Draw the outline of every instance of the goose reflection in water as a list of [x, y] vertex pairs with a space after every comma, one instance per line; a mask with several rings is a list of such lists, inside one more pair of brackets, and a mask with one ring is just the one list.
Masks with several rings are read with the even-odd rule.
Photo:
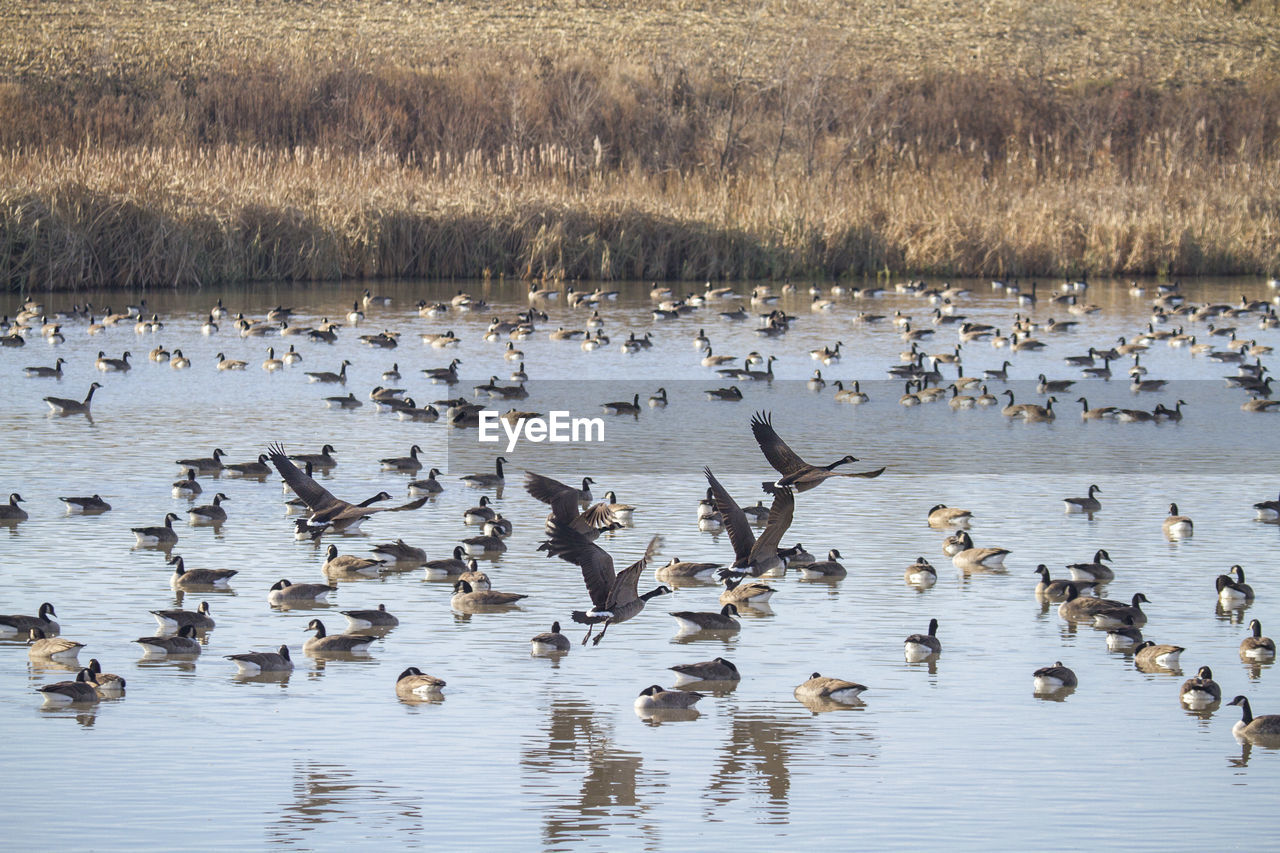
[[[623, 825], [642, 818], [652, 810], [653, 788], [662, 784], [656, 779], [646, 779], [642, 755], [617, 747], [611, 726], [596, 715], [597, 708], [586, 701], [571, 699], [552, 699], [545, 727], [537, 738], [529, 737], [522, 749], [521, 765], [526, 775], [525, 789], [541, 800], [539, 808], [543, 815], [542, 841], [545, 848], [577, 846], [585, 836], [608, 834], [612, 840], [634, 834], [653, 840], [662, 837], [656, 816], [651, 824], [645, 820], [627, 830]], [[648, 790], [643, 798], [637, 792], [646, 781]]]
[[399, 842], [422, 842], [429, 822], [422, 810], [421, 792], [407, 792], [369, 778], [369, 774], [363, 770], [359, 772], [341, 765], [298, 761], [293, 764], [292, 799], [281, 803], [278, 818], [266, 826], [266, 838], [273, 846], [300, 847], [312, 846], [300, 839], [300, 834], [315, 831], [330, 823], [342, 823], [350, 832], [353, 827], [364, 826], [368, 836], [390, 837], [393, 832]]

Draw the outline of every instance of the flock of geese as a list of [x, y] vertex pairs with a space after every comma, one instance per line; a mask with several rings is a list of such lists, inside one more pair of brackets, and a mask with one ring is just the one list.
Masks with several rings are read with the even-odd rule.
[[[720, 563], [671, 562], [655, 568], [659, 586], [640, 593], [640, 579], [662, 548], [661, 537], [653, 537], [639, 558], [621, 570], [597, 541], [601, 534], [629, 525], [636, 507], [620, 503], [613, 491], [596, 503], [588, 476], [576, 486], [527, 470], [521, 480], [528, 494], [549, 508], [539, 552], [578, 567], [586, 590], [583, 607], [567, 617], [588, 629], [580, 644], [601, 642], [612, 626], [630, 621], [681, 581], [713, 577], [723, 588], [717, 609], [672, 612], [681, 632], [739, 632], [738, 610], [766, 602], [774, 591], [764, 580], [794, 568], [812, 577], [840, 578], [846, 573], [835, 548], [824, 559], [781, 543], [795, 516], [797, 497], [833, 480], [878, 478], [886, 468], [851, 472], [852, 454], [826, 464], [809, 463], [786, 443], [763, 410], [748, 425], [774, 476], [760, 484], [771, 505], [741, 506], [708, 467], [698, 527], [727, 533], [734, 559]], [[1035, 335], [1072, 332], [1080, 320], [1033, 320], [1038, 303], [1081, 318], [1099, 309], [1086, 301], [1087, 283], [1075, 281], [1048, 295], [996, 282], [1023, 307], [1006, 329], [970, 321], [956, 312], [968, 291], [910, 283], [897, 289], [936, 306], [920, 318], [859, 311], [850, 318], [855, 327], [895, 324], [907, 349], [888, 373], [906, 383], [900, 404], [908, 407], [944, 400], [954, 409], [1001, 405], [987, 385], [1008, 380], [1011, 363], [966, 377], [961, 361], [979, 341], [1014, 353], [1046, 347]], [[1160, 342], [1238, 368], [1228, 383], [1249, 395], [1240, 408], [1258, 413], [1278, 410], [1264, 358], [1272, 350], [1242, 329], [1247, 321], [1264, 330], [1280, 326], [1274, 305], [1242, 297], [1238, 304], [1191, 304], [1174, 284], [1158, 286], [1146, 331], [1065, 358], [1086, 380], [1106, 380], [1124, 359], [1134, 394], [1161, 391], [1168, 381], [1147, 376], [1141, 354]], [[513, 525], [486, 495], [464, 513], [464, 523], [482, 528], [440, 560], [401, 540], [377, 545], [372, 558], [326, 550], [325, 583], [276, 582], [266, 593], [271, 607], [302, 607], [326, 600], [342, 577], [377, 575], [392, 568], [422, 567], [429, 577], [453, 580], [452, 608], [465, 612], [501, 612], [527, 596], [495, 589], [475, 558], [503, 552]], [[277, 472], [300, 513], [293, 535], [304, 540], [352, 531], [377, 513], [416, 511], [444, 489], [436, 467], [408, 486], [412, 500], [396, 506], [374, 506], [392, 498], [386, 491], [357, 502], [335, 496], [313, 477], [336, 466], [336, 449], [326, 443], [317, 454], [291, 455], [278, 443], [250, 461], [227, 463], [220, 447], [207, 457], [177, 459], [184, 476], [172, 485], [173, 496], [192, 499], [203, 493], [201, 478], [224, 476], [260, 480]], [[420, 405], [399, 388], [379, 385], [367, 395], [372, 405], [411, 420], [472, 427], [491, 402], [527, 399], [524, 353], [516, 346], [549, 318], [539, 306], [553, 298], [592, 312], [581, 329], [556, 328], [550, 339], [578, 342], [584, 352], [610, 345], [598, 307], [614, 294], [530, 287], [530, 308], [504, 320], [495, 314], [485, 336], [489, 342], [506, 341], [503, 358], [519, 365], [505, 385], [494, 374], [474, 395]], [[1144, 639], [1143, 593], [1126, 602], [1092, 595], [1114, 576], [1105, 549], [1091, 561], [1068, 566], [1070, 580], [1053, 580], [1046, 565], [1037, 566], [1036, 596], [1057, 604], [1061, 618], [1105, 630], [1108, 648], [1130, 650], [1140, 670], [1175, 671], [1183, 648]], [[161, 330], [165, 323], [143, 303], [122, 314], [86, 306], [58, 315], [30, 302], [16, 318], [0, 320], [0, 346], [20, 347], [36, 333], [54, 345], [65, 339], [64, 328], [80, 320], [92, 335], [126, 322], [140, 335]], [[691, 688], [740, 680], [735, 663], [719, 658], [674, 666], [676, 687], [647, 686], [634, 701], [637, 712], [687, 714], [708, 694]], [[215, 623], [207, 602], [199, 610], [153, 610], [160, 633], [136, 640], [146, 657], [196, 658]], [[361, 655], [400, 621], [383, 606], [346, 612], [348, 631], [331, 635], [319, 618], [308, 622], [307, 655]], [[704, 390], [707, 400], [735, 402], [746, 397], [738, 383], [770, 382], [777, 357], [753, 352], [741, 360], [716, 350], [701, 328], [693, 343], [702, 364], [730, 384]], [[32, 615], [0, 616], [0, 638], [29, 638], [29, 658], [75, 664], [84, 644], [61, 636], [54, 606], [46, 602]], [[961, 571], [1001, 571], [1008, 549], [974, 545], [967, 510], [937, 504], [926, 513], [929, 527], [950, 531], [942, 550]], [[200, 331], [212, 336], [227, 324], [243, 337], [298, 335], [298, 342], [334, 343], [343, 324], [292, 325], [291, 309], [277, 307], [261, 321], [231, 315], [218, 301]], [[175, 591], [226, 589], [237, 571], [187, 568], [182, 557], [168, 554], [179, 540], [173, 511], [158, 525], [131, 529], [139, 546], [165, 551]], [[95, 658], [72, 679], [38, 688], [49, 703], [91, 703], [124, 695], [125, 678], [104, 672]], [[814, 672], [794, 689], [795, 698], [818, 711], [861, 703], [866, 685]], [[1036, 389], [1046, 400], [1020, 404], [1006, 388], [1001, 414], [1030, 422], [1054, 420], [1054, 403], [1079, 380], [1039, 375]], [[667, 288], [653, 288], [655, 322], [674, 319], [739, 296], [725, 287], [677, 299]], [[1094, 408], [1080, 395], [1081, 418], [1138, 422], [1183, 419], [1183, 401], [1153, 409]], [[764, 340], [779, 339], [798, 318], [774, 307], [777, 295], [758, 287], [748, 296], [752, 306], [764, 308], [755, 331]], [[226, 654], [244, 675], [287, 672], [294, 666], [287, 643], [276, 650]], [[1244, 695], [1229, 702], [1243, 709], [1237, 736], [1280, 745], [1280, 715], [1254, 716]], [[446, 682], [410, 665], [398, 677], [394, 692], [404, 700], [438, 699]], [[1214, 708], [1223, 697], [1208, 665], [1181, 687], [1180, 700], [1191, 709]], [[943, 652], [936, 618], [902, 641], [907, 661], [934, 660]], [[1032, 673], [1034, 691], [1044, 694], [1074, 690], [1079, 682], [1074, 672], [1060, 661]], [[1255, 598], [1240, 565], [1215, 580], [1219, 601], [1237, 607]], [[1274, 661], [1275, 647], [1255, 618], [1238, 652], [1246, 662]], [[437, 319], [457, 311], [491, 311], [491, 307], [461, 291], [450, 303], [419, 303], [420, 316]], [[842, 301], [876, 297], [875, 288], [834, 288], [813, 294], [810, 311], [831, 311]], [[529, 641], [536, 654], [565, 654], [573, 645], [558, 622]], [[44, 397], [53, 414], [89, 416], [99, 382], [94, 381], [83, 399]], [[227, 520], [226, 494], [218, 491], [208, 504], [188, 509], [190, 523], [218, 525]], [[460, 478], [469, 487], [492, 491], [506, 484], [505, 457], [498, 456], [493, 470]], [[406, 456], [377, 460], [382, 469], [418, 476], [426, 466], [415, 443]], [[1194, 535], [1194, 523], [1172, 504], [1161, 529], [1171, 541]], [[98, 495], [60, 497], [69, 513], [101, 514], [112, 507]], [[1066, 512], [1093, 514], [1102, 509], [1098, 485], [1064, 501]], [[938, 571], [922, 556], [902, 573], [907, 582], [925, 589], [935, 583]], [[279, 357], [271, 346], [260, 368], [271, 373], [302, 361], [292, 343]], [[387, 300], [367, 291], [343, 320], [354, 326]], [[101, 351], [93, 366], [104, 375], [133, 370], [129, 350], [116, 359]], [[179, 370], [193, 365], [180, 349], [154, 348], [148, 360]], [[422, 372], [432, 383], [458, 385], [460, 358]], [[834, 381], [835, 400], [855, 405], [869, 401], [859, 382]], [[600, 404], [605, 412], [639, 418], [644, 408], [639, 395]], [[349, 358], [332, 370], [305, 373], [312, 383], [346, 386]], [[0, 509], [0, 522], [17, 525], [29, 517], [16, 491]], [[370, 348], [396, 349], [402, 332], [388, 329], [360, 338]], [[31, 378], [62, 378], [64, 358], [23, 369]], [[461, 340], [451, 330], [421, 334], [423, 345], [444, 350]], [[960, 343], [927, 354], [921, 344], [950, 327]], [[839, 363], [844, 342], [809, 352], [823, 367]], [[656, 345], [651, 334], [630, 333], [619, 348], [633, 353]], [[365, 403], [351, 393], [323, 398], [333, 408], [359, 408]], [[1258, 518], [1280, 520], [1280, 500], [1255, 503]], [[218, 371], [246, 370], [250, 363], [217, 353]], [[667, 390], [661, 387], [644, 402], [652, 409], [669, 405]], [[739, 322], [751, 315], [742, 307], [719, 313], [723, 322]], [[823, 393], [828, 384], [817, 369], [807, 387]], [[401, 379], [397, 363], [381, 377], [392, 384]], [[538, 414], [513, 409], [503, 416], [515, 421]], [[1183, 331], [1206, 322], [1204, 333]]]

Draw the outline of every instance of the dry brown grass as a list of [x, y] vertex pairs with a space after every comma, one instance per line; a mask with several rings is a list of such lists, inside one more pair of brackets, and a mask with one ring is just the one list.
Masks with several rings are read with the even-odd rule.
[[731, 278], [868, 275], [885, 270], [938, 274], [1207, 273], [1280, 271], [1280, 20], [1276, 4], [1072, 2], [704, 3], [317, 2], [194, 3], [113, 1], [100, 3], [13, 3], [0, 13], [0, 216], [0, 280], [10, 287], [183, 284], [261, 278], [512, 275], [554, 278]]

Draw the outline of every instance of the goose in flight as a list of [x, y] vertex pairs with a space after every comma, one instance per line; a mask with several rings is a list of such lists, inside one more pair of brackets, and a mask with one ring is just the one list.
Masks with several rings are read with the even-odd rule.
[[613, 557], [581, 533], [570, 527], [558, 525], [540, 548], [552, 556], [559, 557], [580, 567], [583, 579], [593, 603], [591, 610], [571, 612], [572, 621], [589, 626], [587, 634], [582, 641], [583, 646], [590, 639], [595, 625], [603, 623], [603, 629], [593, 642], [598, 645], [610, 624], [629, 620], [641, 612], [649, 599], [672, 592], [667, 586], [660, 586], [642, 595], [637, 593], [639, 578], [649, 561], [657, 552], [661, 537], [653, 537], [640, 559], [619, 573], [615, 573]]
[[777, 553], [780, 541], [792, 522], [794, 511], [794, 498], [791, 489], [765, 484], [765, 491], [773, 493], [774, 499], [765, 528], [757, 539], [745, 513], [708, 468], [704, 468], [704, 474], [708, 480], [717, 512], [721, 515], [735, 553], [735, 560], [731, 567], [756, 578], [771, 570], [786, 567]]
[[837, 472], [833, 470], [838, 466], [858, 461], [856, 457], [849, 454], [827, 466], [816, 466], [806, 462], [796, 454], [774, 430], [769, 413], [759, 412], [753, 416], [751, 423], [752, 431], [769, 464], [783, 476], [771, 485], [779, 488], [791, 486], [799, 493], [815, 488], [828, 478], [841, 477], [875, 478], [884, 472], [885, 468], [862, 472]]
[[[268, 446], [268, 457], [285, 481], [312, 512], [307, 522], [310, 527], [320, 527], [352, 521], [376, 512], [408, 511], [419, 508], [427, 502], [428, 497], [422, 497], [397, 507], [374, 507], [354, 504], [338, 498], [301, 470], [290, 460], [279, 443]], [[391, 497], [384, 493], [380, 499]]]

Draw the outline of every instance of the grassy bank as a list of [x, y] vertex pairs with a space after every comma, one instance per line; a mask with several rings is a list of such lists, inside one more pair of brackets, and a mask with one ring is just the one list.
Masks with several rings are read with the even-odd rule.
[[186, 285], [258, 278], [308, 279], [359, 276], [697, 279], [869, 275], [882, 271], [968, 275], [1277, 273], [1280, 267], [1280, 16], [1274, 4], [1089, 3], [905, 3], [868, 10], [858, 3], [642, 4], [378, 3], [140, 4], [116, 0], [101, 5], [15, 3], [0, 19], [18, 38], [0, 44], [0, 278], [9, 287]]

